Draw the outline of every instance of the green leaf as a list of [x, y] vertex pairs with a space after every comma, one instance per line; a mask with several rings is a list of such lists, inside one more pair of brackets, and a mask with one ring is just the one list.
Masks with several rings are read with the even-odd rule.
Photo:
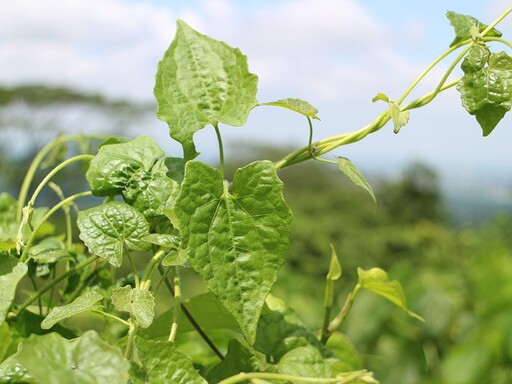
[[149, 291], [130, 287], [132, 286], [125, 286], [120, 288], [114, 288], [112, 291], [111, 301], [117, 310], [127, 312], [131, 314], [142, 328], [148, 328], [153, 321], [155, 315], [154, 310], [155, 303], [154, 298]]
[[125, 253], [130, 250], [146, 250], [151, 246], [142, 239], [149, 234], [149, 225], [143, 215], [132, 207], [125, 203], [114, 201], [98, 206], [78, 213], [77, 224], [80, 230], [80, 237], [91, 253], [103, 258], [115, 267], [119, 267], [122, 262], [122, 258]]
[[349, 338], [345, 334], [335, 331], [329, 338], [326, 345], [339, 359], [339, 361], [335, 363], [334, 368], [335, 373], [355, 371], [363, 369], [363, 362], [355, 347]]
[[185, 160], [196, 158], [197, 154], [193, 140], [193, 134], [209, 124], [215, 125], [222, 123], [234, 126], [242, 126], [246, 121], [250, 110], [256, 106], [257, 76], [248, 71], [247, 58], [237, 49], [199, 33], [182, 21], [177, 21], [176, 36], [158, 66], [154, 91], [158, 104], [157, 116], [169, 125], [171, 137], [183, 145]]
[[358, 282], [359, 286], [377, 294], [383, 297], [404, 310], [412, 317], [421, 321], [425, 321], [420, 316], [407, 309], [405, 294], [401, 285], [397, 280], [390, 280], [386, 272], [380, 268], [373, 268], [369, 270], [365, 270], [359, 267], [357, 271], [358, 275]]
[[209, 383], [217, 383], [222, 380], [240, 373], [241, 372], [258, 372], [260, 369], [257, 359], [252, 351], [235, 339], [229, 341], [226, 357], [209, 371], [206, 377]]
[[289, 375], [305, 377], [324, 378], [329, 378], [332, 376], [333, 366], [333, 362], [324, 358], [317, 348], [309, 345], [298, 347], [286, 353], [279, 361], [277, 365], [279, 373]]
[[[470, 38], [475, 39], [475, 33], [472, 31], [476, 28], [479, 33], [484, 31], [488, 26], [479, 21], [475, 18], [471, 16], [459, 14], [452, 11], [447, 11], [446, 15], [450, 22], [450, 23], [454, 28], [456, 36], [450, 45], [452, 47], [461, 42]], [[493, 28], [485, 36], [492, 37], [499, 37], [503, 34], [497, 30]]]
[[350, 180], [353, 184], [366, 190], [370, 195], [375, 204], [377, 204], [376, 198], [372, 188], [371, 187], [364, 177], [360, 172], [350, 160], [344, 157], [336, 157], [340, 171], [344, 173]]
[[100, 294], [94, 291], [89, 291], [78, 297], [72, 302], [66, 305], [52, 308], [41, 324], [41, 329], [50, 329], [55, 324], [63, 320], [80, 313], [101, 307], [95, 304], [103, 298]]
[[186, 167], [185, 176], [175, 208], [182, 237], [182, 247], [187, 250], [191, 267], [201, 275], [206, 282], [210, 291], [216, 296], [236, 318], [248, 340], [252, 343], [254, 340], [258, 318], [266, 297], [277, 278], [278, 270], [284, 261], [283, 256], [288, 247], [292, 215], [283, 198], [282, 185], [271, 162], [267, 161], [255, 162], [235, 172], [232, 188], [223, 179], [219, 171], [197, 161], [190, 161]]
[[342, 275], [342, 268], [340, 263], [339, 262], [336, 252], [334, 248], [331, 243], [331, 250], [332, 250], [329, 269], [326, 277], [328, 281], [329, 280], [334, 281], [339, 279]]
[[308, 117], [315, 119], [320, 120], [317, 115], [318, 110], [314, 107], [308, 102], [301, 99], [295, 98], [288, 98], [266, 103], [262, 103], [261, 105], [276, 106], [288, 109]]
[[129, 363], [124, 359], [119, 349], [106, 343], [93, 331], [88, 331], [78, 338], [69, 341], [56, 333], [50, 333], [42, 336], [34, 335], [23, 341], [17, 354], [13, 355], [14, 360], [24, 368], [34, 378], [36, 383], [73, 383], [80, 384], [101, 383], [122, 384], [126, 383], [128, 376]]
[[179, 184], [175, 181], [167, 176], [168, 169], [165, 165], [165, 162], [162, 158], [155, 163], [150, 172], [142, 172], [137, 174], [138, 178], [132, 178], [123, 193], [124, 200], [142, 213], [147, 219], [159, 216], [164, 216], [166, 212], [172, 208], [175, 198], [179, 191]]
[[[0, 340], [2, 340], [2, 343], [0, 343], [0, 362], [3, 361], [8, 354], [9, 348], [10, 348], [13, 341], [13, 336], [10, 330], [9, 325], [5, 322], [3, 322], [0, 326]], [[0, 377], [0, 383], [1, 381], [1, 375]]]
[[282, 300], [272, 295], [269, 295], [258, 323], [257, 334], [256, 340], [253, 347], [258, 351], [273, 357], [275, 361], [279, 361], [286, 353], [296, 348], [309, 345], [314, 347], [319, 350], [324, 357], [333, 357], [333, 355], [318, 339], [311, 331], [309, 331], [293, 310], [286, 306]]
[[135, 339], [135, 345], [144, 369], [146, 373], [145, 382], [150, 383], [187, 384], [207, 384], [206, 380], [196, 371], [190, 358], [177, 350], [174, 343], [170, 342], [147, 340], [137, 336]]
[[33, 259], [38, 263], [44, 264], [53, 263], [63, 258], [71, 256], [68, 252], [64, 243], [59, 239], [54, 237], [50, 237], [44, 239], [38, 244], [30, 248], [29, 252], [29, 256]]
[[94, 195], [99, 196], [111, 196], [121, 194], [131, 181], [141, 179], [145, 172], [149, 172], [157, 159], [164, 156], [164, 152], [153, 139], [147, 136], [141, 136], [133, 140], [125, 143], [112, 144], [101, 146], [97, 154], [92, 160], [86, 173], [86, 178]]
[[16, 295], [16, 288], [21, 279], [24, 277], [27, 272], [28, 268], [24, 263], [19, 262], [16, 258], [0, 253], [0, 325], [5, 321], [10, 306]]
[[144, 236], [143, 239], [146, 242], [160, 246], [166, 248], [173, 248], [177, 249], [179, 247], [180, 241], [179, 237], [175, 235], [167, 234], [151, 233], [151, 234]]
[[491, 54], [487, 47], [478, 45], [474, 45], [464, 59], [461, 66], [464, 74], [456, 89], [461, 93], [461, 98], [463, 106], [470, 114], [475, 116], [483, 131], [483, 135], [486, 136], [490, 134], [499, 122], [510, 109], [512, 105], [512, 57], [503, 52]]

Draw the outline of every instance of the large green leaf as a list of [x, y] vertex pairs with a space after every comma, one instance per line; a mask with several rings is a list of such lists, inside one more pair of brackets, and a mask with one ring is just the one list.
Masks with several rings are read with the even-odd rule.
[[106, 343], [93, 331], [88, 331], [80, 337], [69, 341], [56, 333], [50, 333], [42, 336], [33, 335], [22, 342], [20, 349], [12, 358], [33, 377], [36, 383], [67, 383], [84, 384], [99, 383], [122, 384], [127, 383], [129, 365], [122, 355], [119, 349]]
[[105, 145], [101, 146], [97, 154], [92, 160], [86, 173], [86, 178], [93, 193], [98, 196], [107, 196], [120, 194], [132, 180], [138, 180], [142, 178], [145, 172], [149, 172], [157, 159], [164, 156], [164, 152], [152, 138], [143, 135], [131, 141], [127, 142]]
[[[463, 41], [472, 38], [476, 38], [475, 33], [484, 32], [482, 31], [488, 27], [479, 21], [475, 18], [471, 16], [459, 14], [452, 11], [448, 11], [446, 15], [454, 29], [456, 36], [450, 45], [451, 47]], [[485, 36], [493, 36], [498, 37], [502, 35], [500, 32], [493, 28]]]
[[158, 66], [154, 91], [158, 104], [157, 116], [169, 125], [171, 137], [180, 142], [183, 146], [185, 159], [191, 159], [197, 156], [193, 138], [194, 133], [209, 124], [223, 123], [234, 126], [240, 126], [244, 124], [251, 109], [256, 106], [257, 76], [248, 71], [247, 58], [237, 49], [199, 33], [182, 21], [177, 21], [176, 36]]
[[484, 136], [489, 135], [504, 116], [510, 109], [512, 105], [512, 57], [504, 52], [496, 53], [491, 53], [486, 46], [474, 45], [466, 56], [461, 66], [465, 74], [457, 86], [458, 90], [461, 94], [462, 103], [464, 107], [470, 114], [475, 116], [483, 131]]
[[342, 173], [344, 173], [350, 180], [353, 184], [357, 186], [366, 190], [371, 197], [375, 204], [377, 203], [375, 195], [370, 185], [361, 173], [349, 159], [344, 157], [336, 157], [337, 159], [338, 167]]
[[421, 321], [425, 321], [420, 316], [407, 309], [406, 298], [402, 287], [399, 281], [395, 280], [390, 280], [388, 274], [380, 268], [372, 268], [369, 270], [365, 270], [361, 268], [357, 268], [358, 278], [358, 285], [363, 288], [375, 293], [383, 297], [404, 310], [411, 316]]
[[94, 309], [99, 307], [96, 303], [103, 298], [99, 293], [93, 291], [89, 291], [78, 297], [72, 302], [66, 305], [52, 308], [41, 324], [41, 329], [50, 329], [55, 324], [63, 320], [80, 313]]
[[135, 341], [136, 349], [143, 365], [143, 369], [146, 373], [145, 382], [150, 383], [187, 384], [205, 384], [207, 383], [194, 368], [191, 359], [177, 350], [175, 344], [170, 342], [147, 340], [136, 336]]
[[53, 263], [63, 258], [71, 256], [67, 250], [64, 243], [59, 239], [55, 237], [49, 237], [44, 239], [38, 244], [34, 246], [29, 249], [29, 256], [38, 263]]
[[209, 288], [235, 317], [250, 343], [254, 341], [258, 318], [266, 297], [277, 278], [278, 271], [283, 262], [283, 256], [288, 247], [292, 213], [283, 200], [282, 185], [271, 162], [267, 161], [255, 162], [236, 171], [232, 187], [225, 181], [219, 171], [197, 161], [191, 161], [186, 165], [185, 177], [175, 206], [175, 210], [182, 236], [182, 247], [187, 250], [191, 267], [203, 277]]
[[154, 310], [155, 303], [153, 295], [149, 291], [130, 287], [132, 286], [125, 286], [120, 288], [114, 288], [112, 291], [111, 301], [117, 310], [127, 312], [131, 314], [142, 328], [148, 328], [153, 321], [155, 315]]
[[91, 253], [96, 255], [104, 259], [114, 266], [118, 268], [121, 264], [123, 255], [129, 250], [146, 250], [151, 246], [142, 239], [149, 234], [149, 225], [143, 215], [138, 211], [126, 203], [112, 201], [101, 205], [78, 213], [77, 224], [80, 230], [80, 237]]
[[28, 268], [24, 263], [19, 262], [16, 258], [0, 253], [0, 325], [4, 322], [9, 308], [16, 294], [16, 288], [20, 280], [24, 277], [27, 272]]

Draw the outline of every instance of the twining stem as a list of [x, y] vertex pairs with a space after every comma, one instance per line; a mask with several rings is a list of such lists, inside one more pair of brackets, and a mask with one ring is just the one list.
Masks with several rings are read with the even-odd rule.
[[181, 285], [179, 273], [177, 267], [175, 267], [174, 280], [174, 292], [175, 290], [174, 299], [174, 304], [173, 319], [168, 340], [168, 341], [173, 342], [176, 336], [178, 324], [177, 320], [178, 320], [179, 311], [181, 303]]
[[255, 372], [247, 373], [243, 372], [220, 381], [218, 384], [232, 384], [257, 379], [279, 380], [285, 382], [316, 383], [328, 384], [331, 383], [343, 384], [356, 383], [372, 383], [376, 384], [378, 383], [373, 377], [372, 373], [365, 370], [356, 371], [339, 374], [336, 378], [319, 378], [307, 377], [284, 374], [268, 372]]
[[[214, 353], [222, 360], [224, 359], [224, 356], [213, 342], [204, 331], [186, 307], [181, 301], [180, 304], [180, 308], [183, 313], [187, 318], [193, 327]], [[164, 278], [164, 283], [169, 291], [174, 297], [175, 293], [173, 285], [169, 282], [168, 278]], [[158, 265], [158, 269], [160, 274], [164, 277], [165, 272], [164, 268], [160, 265]]]
[[489, 24], [485, 30], [481, 32], [481, 36], [484, 36], [498, 24], [512, 12], [512, 7], [510, 7], [503, 13], [494, 21], [490, 24]]
[[157, 266], [161, 259], [165, 254], [164, 250], [159, 250], [161, 251], [156, 252], [154, 256], [152, 257], [145, 270], [140, 287], [140, 289], [146, 290], [150, 290], [149, 289], [151, 285], [151, 280]]
[[29, 189], [37, 170], [47, 154], [51, 152], [55, 147], [64, 143], [77, 141], [85, 139], [96, 139], [100, 140], [108, 138], [108, 135], [76, 135], [72, 136], [61, 136], [49, 143], [37, 153], [28, 169], [22, 184], [18, 197], [16, 216], [16, 220], [18, 223], [21, 219], [22, 209], [25, 205], [25, 203]]
[[130, 321], [129, 324], [128, 338], [127, 343], [125, 348], [124, 357], [128, 360], [130, 360], [133, 351], [134, 343], [134, 338], [137, 332], [137, 324], [134, 322]]
[[130, 253], [127, 253], [126, 255], [134, 276], [135, 286], [138, 290], [140, 287], [140, 280], [138, 275], [138, 271], [136, 266], [134, 262], [132, 257], [131, 257]]
[[217, 138], [219, 150], [219, 162], [220, 160], [219, 169], [224, 179], [224, 162], [225, 164], [224, 157], [224, 152], [222, 139], [218, 125], [219, 124], [215, 124], [214, 126]]
[[79, 193], [71, 196], [61, 201], [53, 207], [45, 214], [41, 220], [40, 224], [35, 228], [33, 230], [30, 236], [20, 257], [20, 262], [26, 262], [28, 259], [28, 252], [32, 244], [35, 239], [37, 232], [42, 225], [56, 212], [62, 207], [79, 198], [88, 196], [92, 196], [92, 191], [87, 191], [85, 192]]
[[328, 325], [326, 333], [322, 335], [322, 343], [326, 343], [328, 339], [340, 326], [352, 307], [354, 301], [357, 294], [361, 288], [361, 287], [358, 283], [354, 288], [349, 294], [342, 308], [338, 314]]
[[[70, 209], [68, 205], [64, 205], [62, 208], [65, 217], [66, 235], [66, 248], [71, 250], [72, 246], [72, 242], [73, 238], [72, 231], [72, 223], [70, 213]], [[60, 187], [56, 184], [52, 182], [48, 182], [48, 186], [55, 191], [61, 201], [65, 199], [64, 193]]]
[[29, 297], [25, 302], [14, 311], [12, 317], [16, 317], [24, 310], [34, 302], [40, 298], [46, 292], [59, 283], [75, 273], [96, 261], [98, 257], [96, 256], [92, 256], [87, 259], [73, 267], [68, 271], [60, 275], [53, 280], [45, 286], [41, 288], [36, 292]]

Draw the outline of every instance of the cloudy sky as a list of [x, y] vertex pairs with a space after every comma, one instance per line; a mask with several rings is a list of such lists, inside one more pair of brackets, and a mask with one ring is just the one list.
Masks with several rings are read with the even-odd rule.
[[[321, 121], [317, 123], [315, 134], [317, 139], [358, 129], [368, 123], [385, 108], [384, 103], [372, 103], [371, 98], [381, 91], [396, 99], [426, 66], [448, 47], [454, 35], [445, 14], [447, 10], [472, 15], [488, 24], [510, 6], [510, 2], [501, 0], [446, 0], [385, 2], [381, 0], [205, 0], [199, 1], [177, 0], [17, 0], [0, 2], [0, 84], [43, 83], [73, 86], [88, 91], [103, 93], [112, 98], [125, 98], [141, 101], [151, 100], [156, 65], [173, 38], [176, 19], [182, 19], [201, 32], [240, 48], [249, 58], [250, 70], [259, 76], [259, 102], [289, 97], [298, 97], [307, 100], [318, 108]], [[511, 117], [505, 118], [490, 137], [484, 139], [476, 122], [462, 110], [457, 92], [452, 89], [428, 107], [411, 113], [409, 124], [396, 136], [390, 125], [364, 141], [338, 150], [335, 154], [349, 157], [358, 165], [380, 167], [414, 159], [426, 161], [434, 165], [449, 164], [454, 167], [506, 168], [512, 161], [510, 146], [512, 136]], [[224, 127], [223, 131], [229, 144], [241, 139], [301, 145], [307, 144], [307, 122], [289, 111], [262, 107], [254, 110], [245, 128]], [[426, 79], [415, 95], [419, 96], [434, 87], [448, 62]], [[199, 149], [207, 153], [213, 141], [212, 131], [198, 134]], [[512, 40], [512, 21], [508, 20], [498, 28]], [[167, 138], [167, 127], [155, 120], [155, 128]]]

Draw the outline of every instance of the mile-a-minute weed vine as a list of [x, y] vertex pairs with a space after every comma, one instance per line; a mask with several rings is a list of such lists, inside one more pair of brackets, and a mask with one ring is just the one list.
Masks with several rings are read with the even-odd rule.
[[[504, 52], [492, 53], [487, 43], [499, 43], [512, 47], [494, 27], [511, 12], [510, 8], [488, 26], [471, 17], [451, 12], [447, 14], [456, 36], [449, 49], [432, 62], [395, 101], [381, 92], [373, 100], [387, 103], [389, 108], [360, 130], [313, 142], [313, 122], [319, 111], [306, 101], [293, 98], [258, 104], [256, 94], [258, 77], [248, 71], [247, 58], [237, 49], [195, 31], [181, 20], [177, 24], [176, 36], [158, 67], [155, 89], [159, 118], [169, 123], [171, 137], [183, 144], [184, 157], [167, 157], [154, 140], [144, 135], [133, 140], [96, 136], [61, 136], [40, 151], [28, 170], [17, 200], [5, 193], [0, 195], [0, 335], [4, 343], [0, 350], [0, 378], [1, 382], [54, 383], [74, 382], [147, 383], [235, 383], [242, 382], [377, 383], [376, 379], [360, 365], [358, 357], [344, 362], [334, 351], [357, 357], [356, 353], [339, 329], [361, 288], [378, 294], [420, 320], [419, 316], [408, 310], [401, 285], [380, 268], [358, 269], [358, 280], [338, 314], [332, 317], [334, 284], [343, 274], [334, 247], [326, 280], [324, 321], [318, 334], [310, 331], [284, 302], [269, 294], [287, 251], [292, 213], [284, 201], [277, 170], [311, 159], [336, 166], [357, 185], [367, 190], [375, 201], [371, 187], [350, 160], [339, 156], [332, 160], [321, 157], [336, 148], [360, 140], [392, 121], [396, 134], [409, 120], [409, 111], [430, 103], [440, 93], [457, 86], [464, 108], [477, 119], [485, 135], [490, 134], [512, 104], [512, 57]], [[308, 144], [277, 162], [257, 161], [237, 170], [232, 181], [225, 180], [223, 143], [219, 124], [242, 126], [251, 110], [260, 105], [283, 107], [306, 116], [310, 132]], [[55, 174], [75, 161], [89, 164], [85, 177], [91, 189], [68, 197], [51, 180]], [[218, 138], [220, 164], [219, 170], [197, 160], [193, 134], [211, 124]], [[404, 105], [406, 99], [426, 74], [455, 51], [460, 51], [434, 90]], [[179, 333], [196, 332], [211, 349], [211, 357], [199, 373], [194, 358], [182, 352]], [[191, 267], [205, 282], [209, 291], [184, 302], [181, 295], [181, 270]], [[98, 152], [62, 159], [60, 149], [72, 142], [102, 140]], [[102, 204], [79, 212], [76, 218], [80, 241], [75, 242], [71, 208], [78, 199], [92, 195], [106, 198]], [[35, 207], [39, 192], [49, 185], [61, 200], [52, 208]], [[157, 316], [155, 296], [162, 286], [168, 289], [173, 306]], [[28, 198], [33, 179], [43, 161], [57, 163]], [[53, 215], [61, 209], [67, 221], [63, 232], [49, 224]], [[17, 295], [21, 280], [28, 277], [35, 287], [28, 297]], [[96, 316], [103, 317], [102, 338], [85, 324]], [[460, 62], [464, 77], [448, 82], [449, 77]], [[210, 331], [224, 329], [221, 345], [209, 336]], [[130, 271], [127, 275], [114, 274], [124, 264]], [[86, 322], [67, 323], [78, 316], [85, 316]]]

